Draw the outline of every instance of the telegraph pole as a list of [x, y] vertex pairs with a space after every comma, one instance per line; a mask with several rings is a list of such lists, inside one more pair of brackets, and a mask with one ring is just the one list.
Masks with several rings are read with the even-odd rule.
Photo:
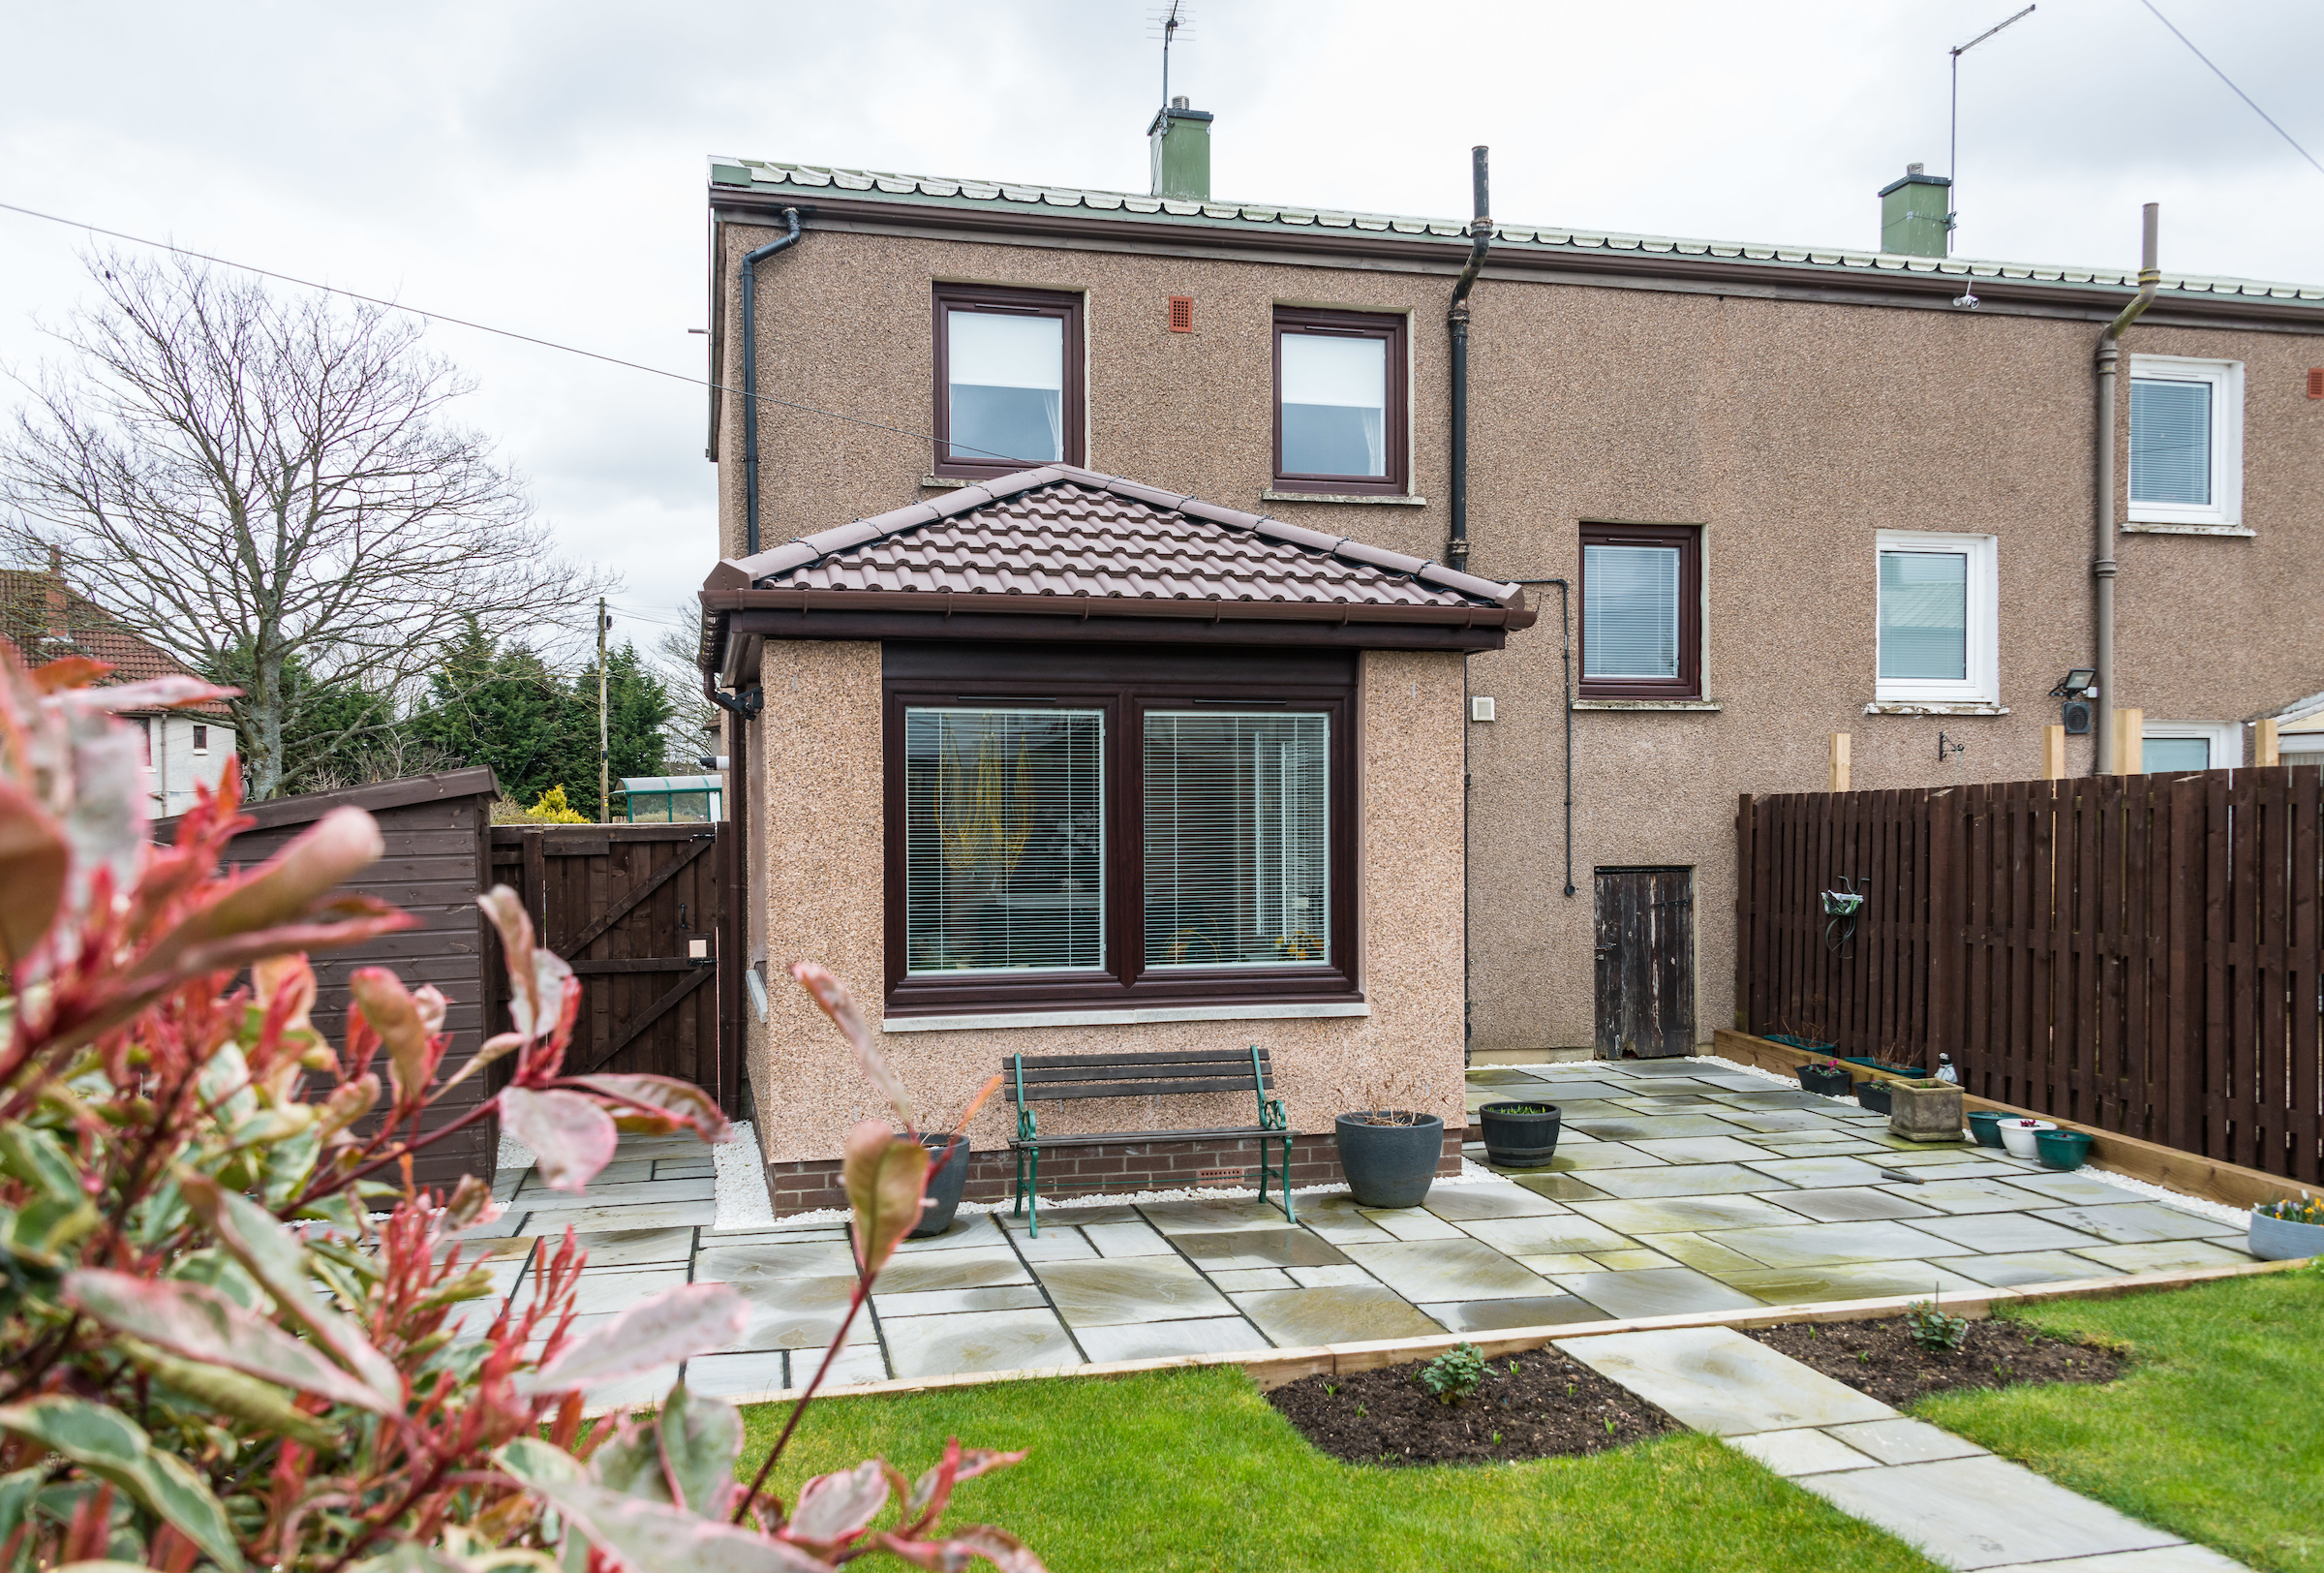
[[607, 642], [608, 617], [605, 599], [600, 598], [597, 609], [597, 646], [599, 719], [599, 788], [600, 822], [611, 822], [609, 783], [609, 728], [607, 699]]

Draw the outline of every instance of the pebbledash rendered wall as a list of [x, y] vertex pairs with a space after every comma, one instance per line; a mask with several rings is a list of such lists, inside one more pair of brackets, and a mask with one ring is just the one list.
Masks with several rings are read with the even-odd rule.
[[[1007, 1055], [1266, 1046], [1296, 1133], [1294, 1182], [1322, 1183], [1337, 1178], [1330, 1153], [1332, 1117], [1365, 1101], [1365, 1089], [1425, 1087], [1424, 1098], [1397, 1097], [1447, 1120], [1447, 1171], [1456, 1170], [1464, 1108], [1461, 1008], [1461, 658], [1453, 653], [1366, 652], [1362, 655], [1358, 704], [1361, 985], [1369, 1016], [880, 1033], [879, 1042], [929, 1126], [945, 1127]], [[848, 1126], [885, 1112], [841, 1037], [782, 969], [797, 958], [823, 961], [852, 989], [876, 1033], [884, 979], [881, 647], [872, 642], [768, 640], [762, 653], [761, 786], [751, 804], [762, 829], [770, 1018], [751, 1022], [748, 1048], [754, 1119], [778, 1212], [838, 1204], [836, 1163]], [[1044, 1191], [1193, 1184], [1194, 1171], [1257, 1163], [1256, 1150], [1129, 1144], [1060, 1152], [1043, 1159]], [[1212, 1127], [1254, 1124], [1252, 1099], [1226, 1095], [1043, 1104], [1038, 1110], [1045, 1132]], [[1006, 1194], [1015, 1109], [996, 1095], [972, 1125], [971, 1197]]]
[[[1850, 731], [1858, 789], [2036, 777], [2052, 685], [2090, 660], [2094, 320], [1714, 293], [1505, 272], [1490, 260], [1473, 297], [1470, 571], [1495, 579], [1575, 577], [1581, 520], [1678, 521], [1703, 528], [1706, 711], [1578, 711], [1573, 719], [1575, 896], [1565, 897], [1564, 713], [1556, 587], [1529, 588], [1542, 623], [1468, 666], [1470, 692], [1497, 698], [1497, 722], [1470, 725], [1473, 1042], [1478, 1049], [1579, 1046], [1592, 1039], [1592, 868], [1660, 864], [1696, 869], [1697, 1034], [1732, 1024], [1733, 818], [1737, 793], [1823, 789], [1828, 733]], [[1425, 558], [1442, 558], [1448, 524], [1446, 307], [1454, 264], [1344, 266], [1292, 256], [1126, 250], [1093, 223], [1088, 247], [944, 232], [944, 215], [921, 206], [910, 234], [810, 218], [801, 242], [758, 269], [761, 382], [798, 402], [921, 432], [932, 418], [931, 287], [944, 279], [1085, 293], [1088, 466]], [[2245, 362], [2244, 538], [2125, 533], [2119, 549], [2120, 703], [2157, 721], [2240, 720], [2324, 690], [2324, 647], [2285, 632], [2324, 599], [2324, 401], [2306, 398], [2307, 368], [2324, 361], [2314, 331], [2137, 325], [2127, 352]], [[1422, 502], [1333, 504], [1269, 500], [1269, 322], [1276, 303], [1405, 312], [1410, 318], [1413, 492]], [[2000, 541], [2000, 715], [1872, 715], [1877, 531], [1990, 533]], [[770, 405], [762, 415], [764, 540], [781, 540], [933, 496], [925, 443]], [[719, 422], [723, 556], [741, 550], [740, 421], [731, 398]], [[725, 324], [733, 324], [734, 258], [779, 231], [731, 222], [718, 227]], [[1168, 330], [1170, 296], [1193, 297], [1193, 332]], [[721, 381], [740, 383], [738, 335], [723, 332]], [[2127, 398], [2118, 400], [2118, 462], [2127, 467]], [[2071, 739], [2068, 768], [2089, 769], [2089, 740]], [[1967, 750], [1937, 759], [1939, 732]]]

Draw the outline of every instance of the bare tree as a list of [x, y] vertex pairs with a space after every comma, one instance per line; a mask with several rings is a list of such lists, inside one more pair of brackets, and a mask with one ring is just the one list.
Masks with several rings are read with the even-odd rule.
[[699, 603], [681, 601], [673, 609], [678, 626], [661, 628], [645, 654], [665, 685], [675, 711], [664, 728], [668, 756], [677, 773], [694, 773], [701, 756], [717, 756], [722, 749], [718, 726], [719, 710], [702, 693], [698, 656], [701, 645]]
[[[607, 586], [605, 574], [556, 560], [516, 474], [500, 464], [488, 440], [449, 418], [448, 407], [475, 385], [419, 346], [420, 326], [391, 311], [309, 296], [289, 297], [179, 258], [157, 264], [100, 253], [87, 262], [102, 297], [52, 334], [74, 354], [68, 366], [44, 368], [0, 456], [0, 528], [19, 550], [55, 546], [79, 591], [190, 665], [244, 687], [235, 711], [253, 796], [283, 790], [286, 732], [301, 722], [304, 697], [353, 682], [372, 694], [404, 694], [470, 618], [497, 636], [568, 620]], [[309, 741], [328, 748], [392, 727], [394, 705], [340, 705]]]

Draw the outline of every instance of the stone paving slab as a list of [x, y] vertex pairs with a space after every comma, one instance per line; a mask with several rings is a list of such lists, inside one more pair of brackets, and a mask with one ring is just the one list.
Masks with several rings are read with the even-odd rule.
[[1557, 1342], [1560, 1350], [1653, 1403], [1690, 1428], [1723, 1435], [1897, 1418], [1893, 1408], [1814, 1371], [1729, 1328], [1704, 1327], [1586, 1337]]
[[2006, 1461], [1980, 1456], [1801, 1477], [1798, 1483], [1850, 1515], [1896, 1535], [1950, 1568], [1977, 1570], [2029, 1562], [2051, 1565], [2056, 1558], [2125, 1553], [2182, 1544], [2180, 1537], [2151, 1527]]

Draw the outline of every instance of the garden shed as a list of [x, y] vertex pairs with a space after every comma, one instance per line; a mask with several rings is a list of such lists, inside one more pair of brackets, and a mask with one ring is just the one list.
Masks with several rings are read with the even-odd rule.
[[[1048, 465], [719, 564], [704, 586], [704, 668], [734, 696], [729, 730], [734, 818], [745, 828], [754, 1002], [747, 1048], [757, 1127], [779, 1210], [832, 1203], [842, 1132], [877, 1106], [840, 1039], [781, 970], [797, 958], [822, 961], [853, 989], [887, 1055], [933, 1119], [961, 1106], [1008, 1056], [1266, 1049], [1293, 1125], [1295, 1183], [1330, 1179], [1332, 1115], [1380, 1101], [1444, 1116], [1447, 1166], [1455, 1166], [1462, 1121], [1464, 662], [1534, 622], [1521, 591], [1333, 536], [1076, 468]], [[1131, 1144], [1082, 1147], [1054, 1178], [1059, 1191], [1238, 1181], [1256, 1150]], [[1248, 1126], [1248, 1097], [1113, 1097], [1043, 1109], [1044, 1133]], [[1012, 1112], [997, 1098], [974, 1124], [970, 1195], [1006, 1190]]]

